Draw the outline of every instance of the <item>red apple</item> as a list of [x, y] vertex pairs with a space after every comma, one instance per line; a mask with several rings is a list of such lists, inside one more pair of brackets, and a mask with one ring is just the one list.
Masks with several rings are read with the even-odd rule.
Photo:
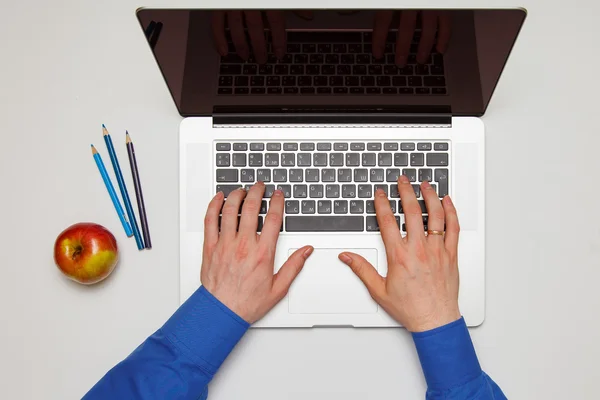
[[90, 285], [105, 279], [114, 269], [118, 260], [118, 250], [116, 240], [112, 233], [102, 226], [94, 223], [78, 223], [67, 228], [57, 237], [54, 247], [54, 259], [57, 266], [68, 278], [80, 283]]

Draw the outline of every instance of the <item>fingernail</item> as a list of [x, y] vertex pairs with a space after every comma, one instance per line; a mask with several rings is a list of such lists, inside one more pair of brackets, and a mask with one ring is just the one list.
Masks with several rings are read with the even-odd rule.
[[418, 54], [417, 58], [417, 62], [421, 64], [425, 63], [427, 60], [427, 53], [423, 52], [422, 52]]
[[450, 197], [450, 195], [449, 197], [448, 195], [444, 197], [443, 201], [448, 205], [453, 205], [453, 203]]
[[283, 195], [281, 194], [283, 194], [281, 190], [278, 189], [273, 192], [273, 197], [277, 196], [278, 197]]
[[245, 187], [241, 187], [237, 189], [237, 190], [245, 192], [247, 189]]
[[226, 56], [228, 53], [228, 49], [226, 45], [219, 47], [219, 52], [221, 56]]
[[404, 175], [402, 175], [399, 177], [399, 181], [402, 183], [409, 183], [409, 179]]
[[259, 181], [258, 180], [257, 185], [263, 185], [264, 187], [264, 184], [265, 186], [264, 181]]
[[280, 59], [284, 57], [284, 52], [283, 48], [276, 48], [275, 50], [275, 54], [278, 59]]
[[303, 254], [304, 258], [308, 258], [312, 253], [314, 249], [312, 246], [310, 247], [309, 248], [305, 250]]
[[224, 193], [221, 191], [219, 191], [219, 193], [218, 191], [214, 197], [216, 199], [218, 199], [224, 196]]
[[430, 189], [432, 188], [429, 182], [427, 181], [423, 181], [422, 183], [422, 187], [425, 189]]
[[384, 193], [383, 189], [379, 188], [376, 191], [376, 195], [378, 196], [382, 196], [382, 197], [386, 196], [385, 191]]
[[350, 264], [352, 260], [349, 256], [344, 253], [342, 253], [339, 255], [339, 259], [343, 262], [348, 265]]

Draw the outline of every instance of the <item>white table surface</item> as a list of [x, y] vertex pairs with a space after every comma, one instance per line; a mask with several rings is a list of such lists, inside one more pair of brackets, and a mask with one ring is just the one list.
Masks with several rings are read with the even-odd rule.
[[[178, 115], [133, 14], [137, 6], [172, 6], [171, 1], [93, 0], [29, 1], [3, 0], [1, 8], [0, 41], [0, 255], [0, 397], [7, 399], [74, 399], [82, 396], [103, 374], [158, 328], [178, 306]], [[422, 6], [525, 6], [530, 13], [484, 120], [487, 137], [487, 320], [471, 332], [482, 366], [512, 399], [590, 399], [598, 397], [600, 339], [600, 172], [599, 75], [600, 3], [591, 1], [530, 0], [517, 4], [507, 1], [424, 1], [378, 3], [383, 7]], [[410, 337], [403, 329], [254, 330], [245, 336], [210, 385], [210, 399], [423, 399], [425, 386]], [[106, 123], [117, 143], [126, 128], [135, 140], [154, 246], [151, 251], [137, 252], [133, 239], [127, 241], [91, 158], [89, 143], [95, 143], [103, 150], [100, 123]], [[89, 220], [106, 226], [118, 237], [122, 258], [116, 271], [105, 283], [85, 288], [63, 278], [54, 266], [51, 252], [56, 235], [71, 223]], [[205, 2], [177, 0], [176, 6], [209, 5]], [[213, 7], [242, 5], [231, 1], [210, 3]], [[275, 8], [282, 4], [273, 1], [252, 4]], [[319, 7], [319, 1], [303, 1], [305, 7]], [[125, 146], [117, 146], [119, 156], [126, 160]], [[349, 8], [347, 1], [328, 4]]]

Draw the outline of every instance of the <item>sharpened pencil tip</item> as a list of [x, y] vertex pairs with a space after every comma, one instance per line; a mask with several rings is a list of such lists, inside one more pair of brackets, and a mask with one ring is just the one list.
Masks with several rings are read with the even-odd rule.
[[102, 125], [103, 135], [106, 136], [109, 134], [107, 129], [103, 123]]
[[102, 128], [105, 129], [106, 129], [105, 124], [102, 124]]
[[93, 144], [91, 146], [92, 152], [93, 154], [97, 154], [98, 153]]
[[131, 143], [131, 139], [129, 134], [127, 130], [126, 132], [126, 143]]

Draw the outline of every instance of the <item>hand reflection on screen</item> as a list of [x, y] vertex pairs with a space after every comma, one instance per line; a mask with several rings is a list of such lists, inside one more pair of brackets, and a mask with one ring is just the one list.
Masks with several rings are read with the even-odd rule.
[[[447, 50], [451, 34], [451, 19], [447, 11], [439, 11], [435, 10], [427, 11], [408, 10], [400, 12], [399, 24], [396, 38], [395, 63], [402, 67], [406, 64], [417, 22], [417, 18], [420, 12], [422, 31], [417, 51], [417, 62], [421, 64], [426, 63], [435, 43], [436, 50], [442, 54]], [[395, 27], [391, 26], [395, 11], [382, 10], [377, 12], [375, 18], [372, 38], [373, 55], [377, 58], [381, 58], [384, 53], [386, 38], [390, 29]], [[437, 44], [436, 41], [436, 32], [437, 34]]]
[[[373, 23], [372, 50], [374, 58], [381, 58], [384, 54], [387, 36], [390, 29], [398, 29], [395, 46], [395, 63], [400, 66], [406, 65], [417, 23], [417, 19], [420, 15], [422, 28], [421, 37], [418, 45], [416, 61], [421, 64], [426, 63], [434, 46], [438, 52], [443, 53], [447, 50], [451, 34], [451, 19], [447, 11], [427, 10], [428, 11], [408, 10], [403, 11], [383, 10], [376, 12]], [[258, 10], [232, 10], [228, 11], [214, 11], [211, 16], [211, 24], [213, 36], [217, 50], [223, 57], [229, 52], [225, 27], [229, 28], [235, 51], [242, 59], [247, 60], [252, 53], [260, 65], [266, 63], [268, 58], [265, 28], [270, 29], [272, 38], [273, 52], [277, 58], [281, 59], [286, 51], [285, 11], [277, 10], [262, 11]], [[309, 10], [293, 11], [298, 17], [308, 20], [313, 19], [313, 12]], [[391, 26], [396, 12], [400, 14], [398, 27]], [[340, 15], [354, 14], [359, 11], [347, 12], [339, 11]]]
[[[265, 26], [265, 18], [272, 36], [273, 51], [277, 58], [282, 58], [285, 53], [286, 45], [285, 18], [284, 11], [272, 10], [262, 12], [258, 10], [250, 10], [244, 11], [233, 10], [229, 11], [213, 11], [211, 18], [212, 31], [218, 53], [223, 56], [229, 53], [225, 31], [226, 24], [230, 28], [231, 37], [238, 55], [245, 60], [250, 57], [251, 49], [258, 63], [263, 64], [267, 62], [267, 46], [264, 32]], [[293, 11], [299, 17], [305, 19], [312, 19], [313, 15], [312, 11], [307, 10]], [[245, 28], [247, 28], [250, 44], [246, 41]]]

